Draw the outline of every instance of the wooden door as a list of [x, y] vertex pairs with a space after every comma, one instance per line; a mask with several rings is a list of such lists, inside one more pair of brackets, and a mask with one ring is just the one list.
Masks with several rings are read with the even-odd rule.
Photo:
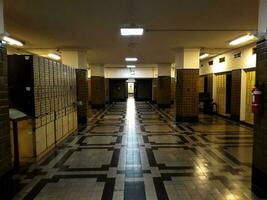
[[251, 71], [246, 73], [246, 115], [245, 120], [247, 123], [254, 124], [254, 115], [251, 110], [252, 98], [252, 93], [251, 95], [252, 90], [255, 85], [255, 75], [256, 75], [255, 71]]
[[224, 75], [216, 75], [216, 97], [215, 101], [217, 105], [217, 112], [222, 115], [225, 115], [226, 113], [226, 74], [222, 74]]

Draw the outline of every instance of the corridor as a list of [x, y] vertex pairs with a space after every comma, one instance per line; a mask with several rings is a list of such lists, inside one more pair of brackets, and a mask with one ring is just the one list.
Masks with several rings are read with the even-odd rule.
[[32, 165], [28, 171], [14, 176], [18, 183], [20, 190], [14, 199], [59, 200], [64, 199], [87, 200], [100, 199], [153, 200], [157, 199], [164, 200], [169, 199], [178, 200], [197, 199], [209, 200], [213, 199], [224, 200], [242, 200], [257, 199], [250, 191], [251, 177], [252, 148], [253, 140], [252, 129], [217, 116], [200, 115], [200, 123], [175, 123], [173, 119], [174, 109], [159, 109], [154, 105], [147, 102], [135, 102], [134, 98], [129, 97], [127, 102], [114, 103], [101, 110], [89, 112], [95, 114], [90, 119], [89, 125], [86, 129], [71, 137], [56, 149], [53, 153], [36, 164]]

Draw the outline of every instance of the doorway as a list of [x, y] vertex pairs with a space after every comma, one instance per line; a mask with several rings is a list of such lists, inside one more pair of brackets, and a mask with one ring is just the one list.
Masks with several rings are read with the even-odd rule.
[[152, 99], [152, 79], [136, 79], [135, 86], [135, 99], [138, 101], [151, 101]]
[[127, 93], [127, 89], [126, 80], [124, 79], [109, 79], [109, 90], [110, 100], [111, 102], [124, 101], [126, 100], [128, 95]]
[[128, 82], [128, 95], [129, 97], [134, 95], [134, 83], [132, 82]]

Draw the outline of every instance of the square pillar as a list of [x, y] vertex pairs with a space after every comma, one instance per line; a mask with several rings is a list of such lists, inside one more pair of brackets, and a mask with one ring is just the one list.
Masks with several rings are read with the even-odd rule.
[[[267, 121], [267, 59], [266, 55], [267, 51], [267, 40], [263, 39], [257, 43], [256, 81], [256, 83], [262, 92], [261, 112], [256, 114], [255, 115], [254, 131], [253, 150], [252, 173], [252, 189], [255, 194], [261, 198], [267, 198], [267, 139], [266, 135], [267, 131], [267, 125], [266, 127]], [[267, 0], [259, 0], [259, 18], [258, 22], [259, 24], [258, 31], [265, 34], [267, 33], [266, 29], [267, 29]]]
[[78, 119], [78, 123], [80, 128], [85, 128], [83, 127], [87, 126], [88, 111], [88, 72], [87, 59], [87, 55], [86, 51], [62, 51], [61, 56], [62, 54], [62, 63], [76, 69], [76, 86], [77, 94], [78, 108], [77, 106], [78, 113], [77, 111]]
[[[12, 187], [13, 182], [12, 179], [12, 164], [11, 155], [10, 142], [9, 121], [9, 109], [8, 90], [7, 57], [7, 53], [6, 46], [2, 44], [2, 41], [0, 41], [0, 199], [11, 199], [12, 195]], [[4, 19], [3, 0], [0, 0], [0, 35], [5, 33], [4, 23]]]
[[104, 76], [104, 65], [95, 65], [91, 66], [91, 103], [93, 107], [104, 107], [106, 102], [107, 97], [107, 93], [105, 85], [106, 85], [105, 82], [106, 82]]
[[199, 63], [200, 63], [199, 59], [200, 49], [181, 49], [177, 52], [175, 65], [176, 71], [176, 122], [197, 122], [199, 113], [199, 96], [198, 91], [199, 69]]
[[76, 77], [77, 93], [78, 109], [77, 107], [78, 113], [78, 122], [81, 128], [87, 126], [88, 108], [88, 74], [87, 76], [88, 71], [85, 69], [76, 69]]
[[267, 184], [267, 139], [266, 135], [267, 131], [267, 92], [266, 94], [267, 88], [267, 59], [266, 55], [267, 49], [267, 40], [263, 40], [257, 44], [257, 55], [256, 78], [256, 82], [263, 93], [262, 99], [262, 103], [261, 112], [255, 115], [254, 132], [253, 153], [252, 172], [252, 189], [254, 193], [258, 196], [262, 198], [267, 198], [267, 192], [266, 188]]
[[9, 121], [9, 112], [8, 89], [7, 66], [7, 56], [6, 47], [1, 44], [3, 43], [0, 43], [0, 97], [0, 199], [11, 199], [12, 187], [12, 175], [11, 170], [12, 172], [11, 155], [10, 142]]
[[170, 107], [171, 103], [171, 68], [170, 64], [158, 64], [158, 70], [157, 89], [157, 105], [160, 107]]

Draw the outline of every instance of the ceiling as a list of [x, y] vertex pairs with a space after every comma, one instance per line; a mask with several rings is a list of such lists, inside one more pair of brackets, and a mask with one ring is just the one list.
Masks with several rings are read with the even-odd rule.
[[[114, 65], [120, 65], [124, 63], [124, 58], [128, 56], [138, 56], [140, 64], [169, 63], [174, 62], [175, 50], [180, 47], [191, 48], [201, 48], [203, 52], [209, 52], [213, 54], [218, 54], [223, 52], [230, 48], [228, 42], [233, 39], [244, 34], [256, 31], [258, 20], [258, 0], [163, 0], [77, 0], [73, 1], [59, 0], [47, 0], [43, 1], [35, 0], [4, 0], [5, 22], [6, 31], [12, 36], [25, 42], [24, 50], [42, 55], [57, 49], [62, 50], [74, 50], [78, 49], [87, 50], [88, 60], [89, 63], [102, 63]], [[142, 26], [146, 29], [144, 36], [138, 38], [134, 37], [126, 38], [120, 36], [119, 31], [120, 27], [129, 25], [131, 23]], [[207, 30], [205, 31], [195, 31], [197, 30]]]

